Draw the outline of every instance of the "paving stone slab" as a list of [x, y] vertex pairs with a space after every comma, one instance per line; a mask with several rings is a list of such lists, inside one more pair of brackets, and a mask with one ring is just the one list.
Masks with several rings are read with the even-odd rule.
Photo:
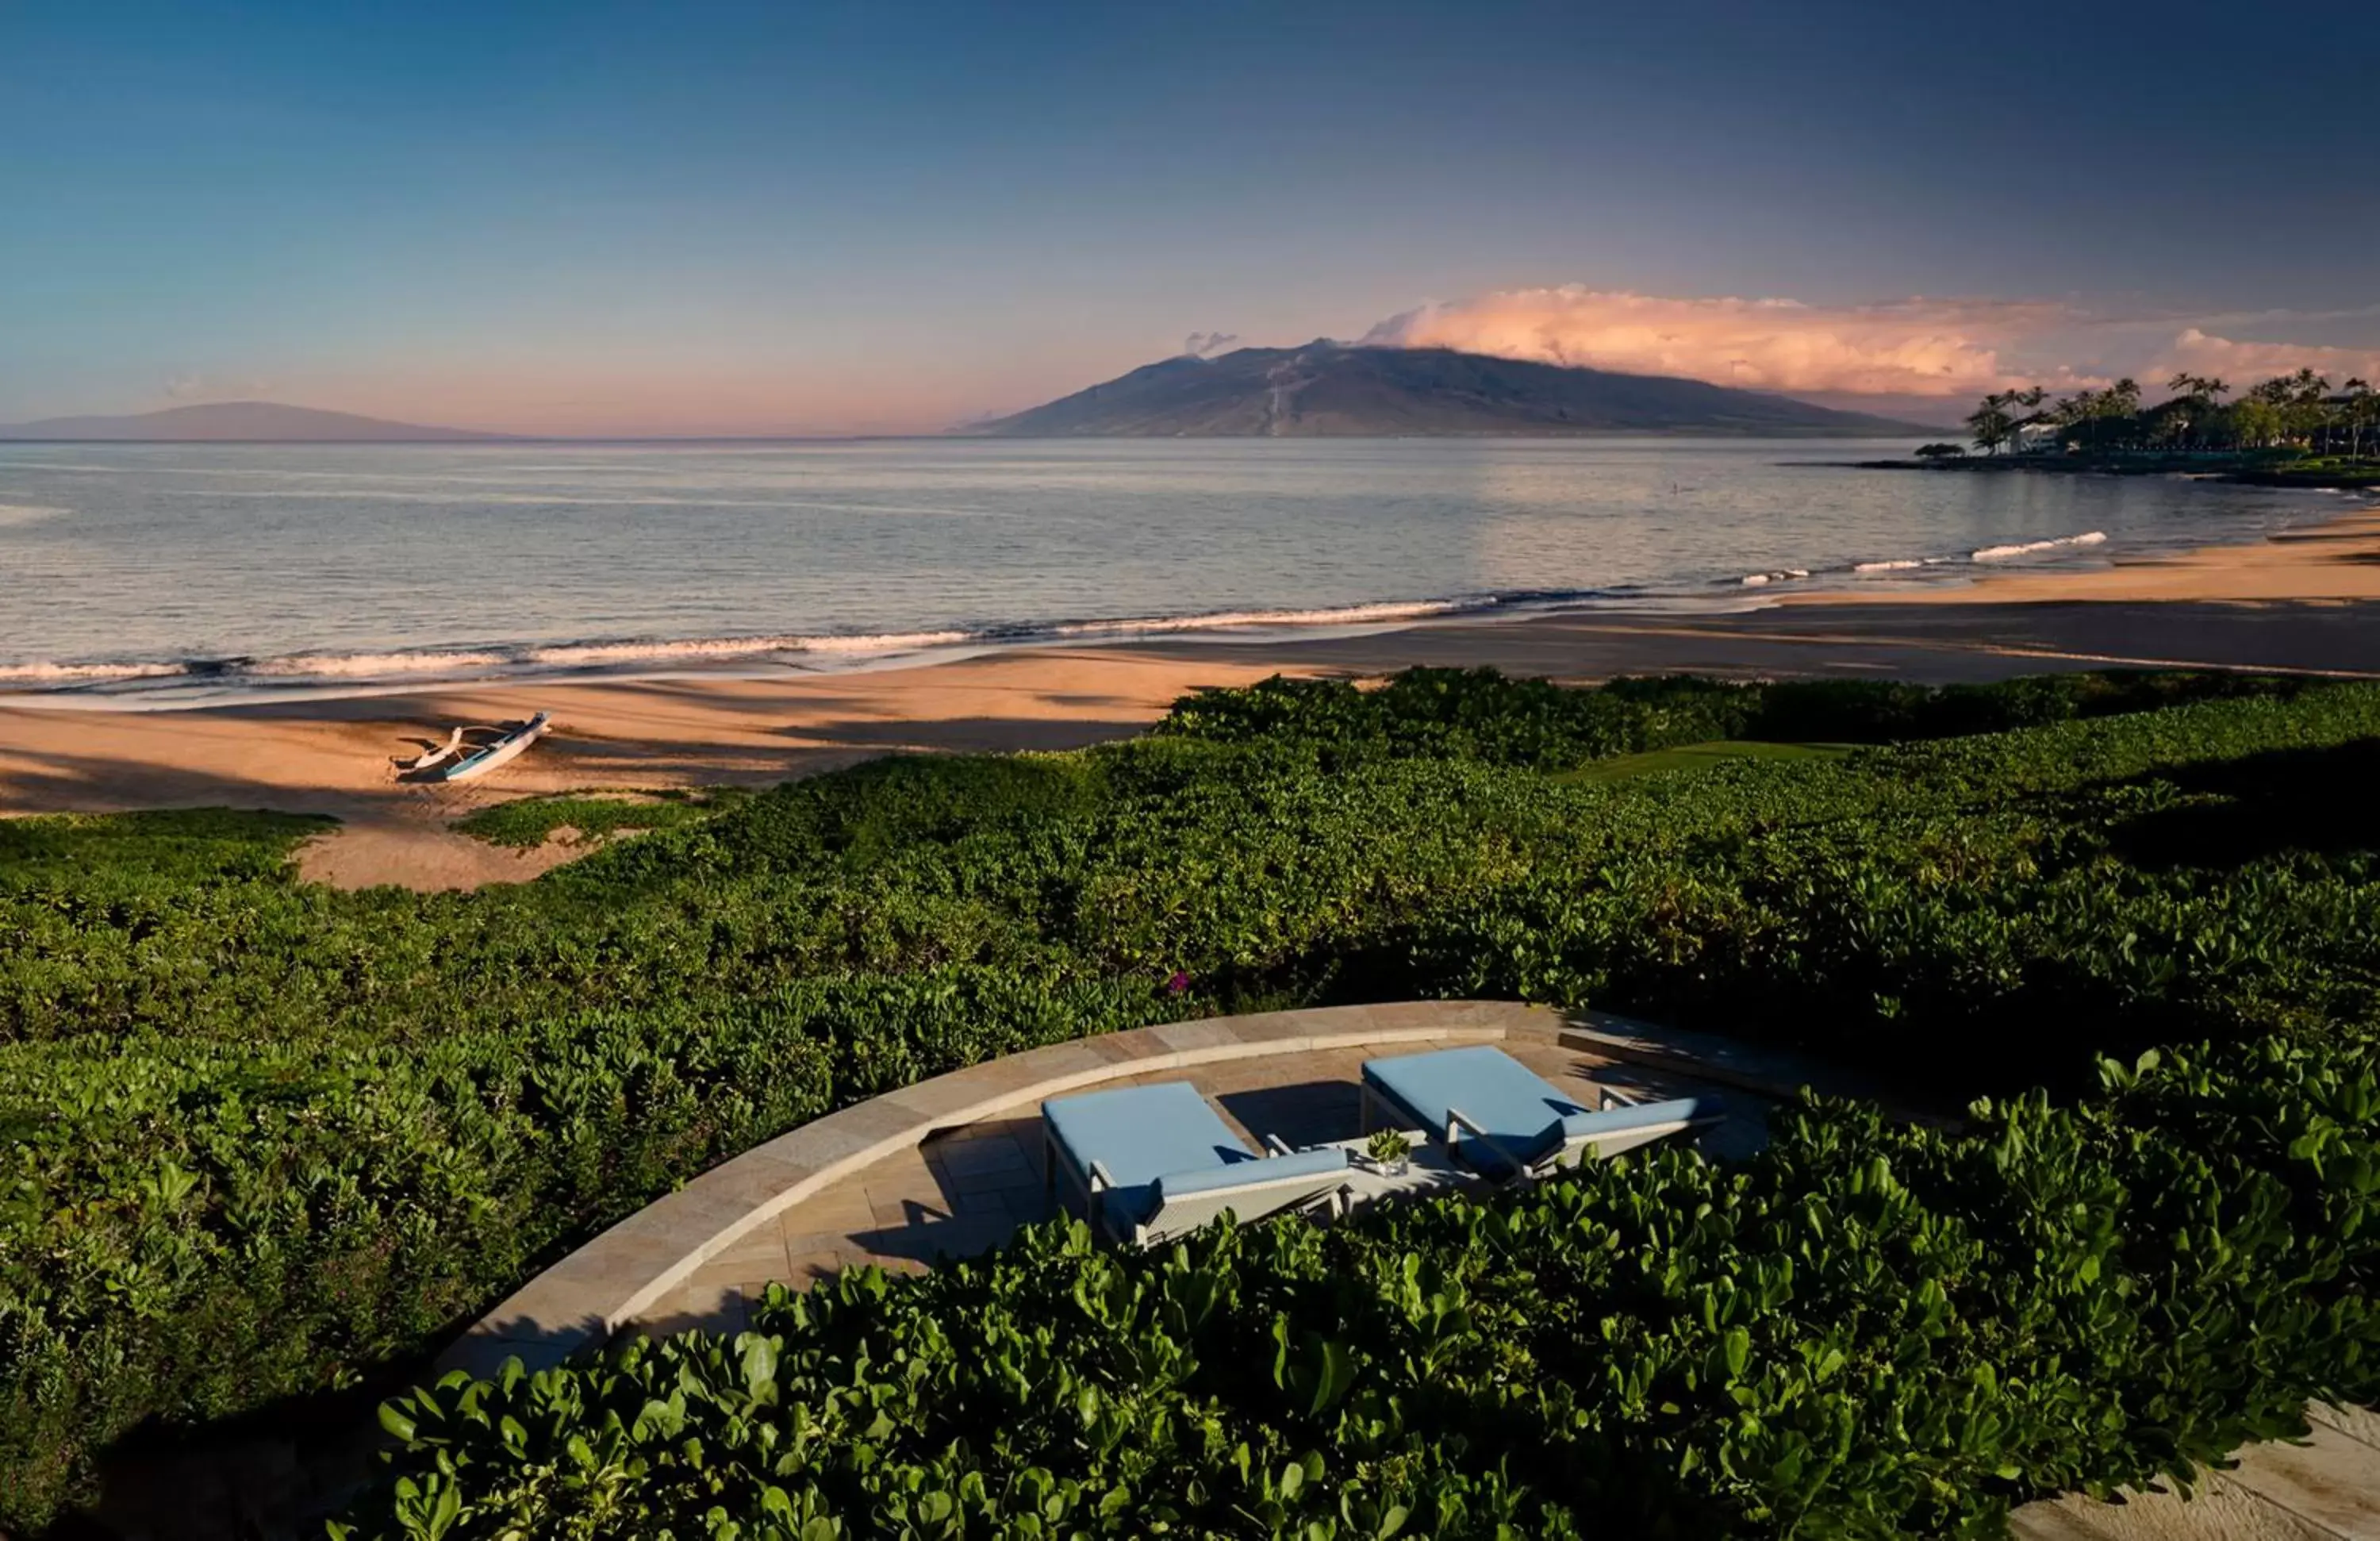
[[2380, 1450], [2380, 1414], [2367, 1409], [2314, 1403], [2308, 1406], [2307, 1412], [2310, 1421], [2325, 1427]]
[[2352, 1541], [2380, 1541], [2380, 1450], [2318, 1423], [2305, 1443], [2268, 1441], [2240, 1451], [2238, 1467], [2222, 1474], [2225, 1481], [2325, 1528], [2332, 1535]]
[[1181, 1056], [1184, 1063], [1195, 1062], [1193, 1056], [1217, 1051], [1229, 1051], [1236, 1049], [1242, 1040], [1229, 1025], [1231, 1019], [1206, 1018], [1141, 1029], [1167, 1053]]
[[2011, 1516], [2010, 1534], [2018, 1541], [2341, 1541], [2337, 1534], [2211, 1474], [2187, 1500], [2170, 1492], [2134, 1493], [2119, 1503], [2101, 1503], [2075, 1496], [2025, 1506]]
[[778, 1224], [765, 1223], [752, 1228], [739, 1239], [705, 1257], [697, 1274], [718, 1274], [721, 1269], [739, 1269], [735, 1278], [770, 1277], [783, 1268], [788, 1259], [784, 1232]]

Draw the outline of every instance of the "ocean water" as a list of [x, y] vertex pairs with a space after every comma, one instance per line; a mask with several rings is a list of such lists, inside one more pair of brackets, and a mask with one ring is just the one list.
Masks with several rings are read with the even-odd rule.
[[1827, 465], [1900, 450], [1870, 443], [1660, 440], [1458, 441], [1419, 439], [379, 446], [0, 444], [0, 690], [157, 702], [513, 674], [848, 668], [942, 649], [1172, 633], [1218, 637], [1388, 625], [1434, 613], [1522, 614], [1560, 608], [1711, 610], [1762, 604], [1798, 585], [1895, 589], [1966, 579], [1993, 567], [2071, 564], [2255, 535], [2337, 513], [2338, 498], [2160, 478], [1918, 475]]

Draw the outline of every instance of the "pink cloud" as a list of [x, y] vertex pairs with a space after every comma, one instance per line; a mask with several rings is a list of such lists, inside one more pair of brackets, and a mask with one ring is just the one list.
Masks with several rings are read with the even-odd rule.
[[2380, 383], [2380, 350], [2364, 350], [2320, 346], [2240, 341], [2210, 334], [2194, 326], [2180, 332], [2155, 361], [2143, 383], [2161, 384], [2176, 371], [2216, 375], [2240, 389], [2272, 376], [2291, 374], [2305, 367], [2329, 378], [2335, 387], [2351, 377]]
[[2016, 369], [2003, 355], [2012, 344], [2075, 322], [2064, 307], [2022, 301], [1913, 299], [1873, 306], [1823, 307], [1789, 299], [1670, 297], [1564, 285], [1500, 292], [1409, 312], [1376, 326], [1366, 342], [1456, 349], [1636, 373], [1679, 375], [1752, 389], [1961, 397], [2037, 382], [2061, 386], [2088, 382], [2069, 372]]

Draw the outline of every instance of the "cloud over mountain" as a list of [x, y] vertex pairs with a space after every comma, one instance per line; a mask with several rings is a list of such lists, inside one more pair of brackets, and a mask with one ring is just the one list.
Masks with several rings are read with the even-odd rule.
[[1670, 297], [1571, 285], [1498, 292], [1407, 312], [1378, 325], [1366, 341], [1455, 349], [1630, 372], [1682, 375], [1725, 384], [1782, 392], [1812, 391], [1963, 396], [2022, 382], [2002, 354], [2011, 343], [2071, 320], [2061, 307], [2030, 302], [1912, 299], [1876, 306], [1826, 307], [1781, 298]]
[[1912, 298], [1874, 305], [1823, 306], [1788, 298], [1673, 297], [1572, 285], [1500, 291], [1407, 311], [1378, 324], [1364, 340], [1373, 345], [1444, 347], [1506, 358], [1636, 373], [1682, 376], [1722, 384], [1834, 399], [1849, 396], [1968, 400], [1994, 390], [2041, 384], [2060, 392], [2098, 385], [2125, 373], [2156, 385], [2177, 370], [2222, 373], [2241, 382], [2309, 366], [2338, 380], [2380, 376], [2380, 351], [2234, 339], [2205, 329], [2234, 318], [2114, 318], [2040, 300]]

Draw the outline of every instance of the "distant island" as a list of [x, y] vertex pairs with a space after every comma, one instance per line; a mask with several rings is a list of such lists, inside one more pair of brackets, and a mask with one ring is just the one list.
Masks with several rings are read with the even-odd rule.
[[1295, 348], [1242, 348], [1214, 357], [1175, 357], [1024, 412], [970, 426], [965, 432], [1019, 437], [1554, 435], [1626, 432], [1765, 436], [1886, 436], [1927, 431], [1920, 425], [1682, 378], [1626, 374], [1432, 348], [1353, 346], [1321, 340]]
[[504, 435], [395, 422], [351, 414], [263, 402], [248, 401], [195, 405], [135, 415], [64, 417], [0, 427], [0, 441], [354, 443], [446, 443], [498, 441]]
[[2224, 380], [2185, 373], [2168, 381], [2168, 399], [2145, 406], [2141, 384], [2129, 378], [2052, 401], [2043, 386], [1992, 393], [1965, 419], [1973, 445], [1937, 441], [1918, 446], [1913, 458], [1858, 463], [1864, 468], [1980, 471], [2027, 470], [2129, 475], [2183, 474], [2254, 485], [2380, 490], [2380, 392], [2362, 379], [2350, 379], [2335, 392], [2328, 378], [2303, 369], [2262, 382], [2227, 403], [2234, 389]]

